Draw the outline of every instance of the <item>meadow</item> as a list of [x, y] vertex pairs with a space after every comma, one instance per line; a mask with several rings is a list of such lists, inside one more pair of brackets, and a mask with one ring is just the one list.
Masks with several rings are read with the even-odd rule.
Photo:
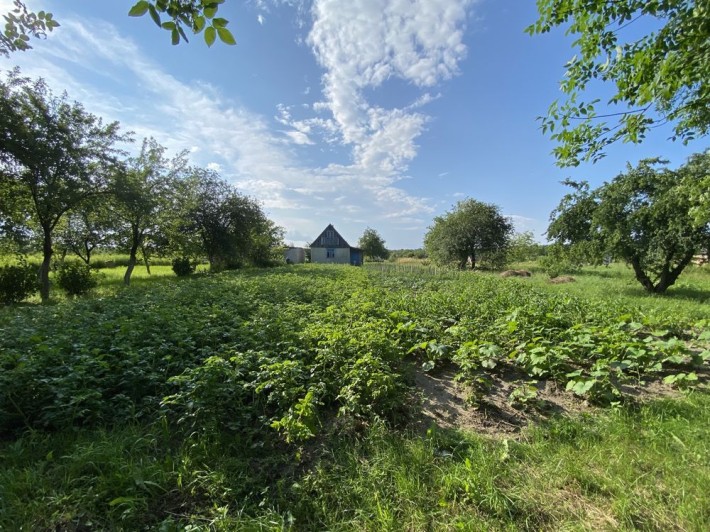
[[[710, 522], [710, 397], [707, 386], [710, 339], [710, 273], [706, 267], [689, 271], [665, 297], [644, 295], [623, 266], [583, 269], [574, 284], [550, 285], [541, 272], [528, 279], [502, 279], [494, 274], [374, 266], [362, 268], [308, 265], [196, 275], [178, 280], [158, 264], [149, 276], [139, 267], [129, 288], [120, 286], [121, 268], [102, 269], [102, 282], [92, 295], [71, 300], [57, 295], [49, 305], [28, 302], [0, 309], [0, 529], [47, 530], [134, 529], [175, 530], [529, 530], [589, 529], [705, 530]], [[449, 374], [466, 396], [460, 409], [494, 420], [505, 412], [490, 397], [506, 389], [505, 409], [519, 413], [515, 430], [489, 433], [423, 416], [421, 379]]]

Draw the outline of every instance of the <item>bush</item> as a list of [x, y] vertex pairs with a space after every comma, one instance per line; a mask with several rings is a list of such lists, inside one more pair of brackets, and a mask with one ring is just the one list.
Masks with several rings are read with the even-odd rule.
[[58, 267], [57, 272], [57, 280], [59, 287], [63, 289], [69, 296], [77, 296], [85, 294], [95, 287], [98, 284], [95, 275], [93, 275], [90, 267], [84, 264], [76, 262], [65, 262]]
[[5, 304], [17, 303], [25, 299], [35, 293], [38, 289], [38, 284], [37, 271], [35, 267], [27, 264], [23, 258], [20, 258], [18, 265], [9, 265], [0, 267], [0, 303]]
[[191, 263], [190, 259], [186, 257], [178, 257], [173, 259], [172, 264], [172, 269], [178, 277], [182, 277], [187, 276], [191, 274], [195, 271], [195, 265]]

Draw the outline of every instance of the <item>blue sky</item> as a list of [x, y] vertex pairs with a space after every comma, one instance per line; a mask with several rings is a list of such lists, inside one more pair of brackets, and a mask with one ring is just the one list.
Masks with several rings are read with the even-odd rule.
[[[158, 29], [149, 18], [128, 18], [132, 0], [27, 0], [28, 8], [50, 10], [62, 25], [43, 42], [34, 41], [34, 50], [0, 59], [2, 71], [19, 64], [24, 75], [45, 78], [56, 92], [66, 91], [90, 111], [135, 132], [136, 139], [151, 135], [174, 153], [187, 148], [194, 163], [215, 169], [241, 191], [258, 199], [271, 218], [286, 229], [286, 241], [298, 245], [313, 240], [329, 222], [353, 245], [367, 226], [377, 229], [391, 249], [419, 247], [432, 220], [466, 197], [497, 204], [520, 231], [531, 230], [542, 242], [550, 213], [566, 190], [559, 182], [568, 177], [598, 185], [644, 157], [663, 156], [675, 166], [708, 146], [707, 138], [686, 146], [668, 141], [671, 130], [660, 128], [641, 145], [616, 144], [601, 162], [572, 169], [557, 169], [550, 153], [554, 145], [540, 133], [537, 119], [560, 94], [558, 87], [565, 62], [575, 54], [562, 31], [531, 38], [522, 30], [537, 17], [533, 0], [280, 0], [226, 1], [220, 9], [239, 45], [230, 47], [218, 43], [209, 50], [198, 35], [187, 44], [172, 47], [168, 32]], [[8, 11], [11, 0], [0, 0], [0, 12]]]

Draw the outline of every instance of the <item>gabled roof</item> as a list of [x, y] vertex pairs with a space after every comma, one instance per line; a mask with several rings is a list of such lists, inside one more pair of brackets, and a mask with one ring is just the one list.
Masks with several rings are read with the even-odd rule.
[[320, 248], [324, 247], [333, 248], [349, 248], [351, 247], [339, 233], [335, 229], [332, 224], [329, 224], [319, 236], [314, 241], [310, 246], [312, 248]]

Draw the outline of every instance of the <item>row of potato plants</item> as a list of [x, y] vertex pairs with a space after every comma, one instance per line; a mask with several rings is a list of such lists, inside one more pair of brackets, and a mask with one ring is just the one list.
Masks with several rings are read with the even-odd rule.
[[13, 307], [0, 311], [0, 432], [6, 433], [159, 420], [188, 435], [228, 431], [259, 446], [269, 440], [299, 441], [313, 436], [336, 414], [349, 419], [379, 417], [395, 422], [406, 418], [412, 390], [406, 375], [413, 359], [428, 369], [447, 360], [458, 364], [461, 378], [483, 395], [489, 375], [513, 366], [533, 379], [553, 379], [580, 396], [607, 403], [623, 399], [623, 384], [661, 375], [677, 384], [692, 384], [695, 368], [708, 360], [706, 323], [675, 316], [672, 320], [647, 315], [619, 304], [544, 293], [524, 284], [479, 276], [420, 279], [413, 275], [384, 276], [354, 268], [308, 266], [260, 272], [242, 272], [163, 282], [120, 292], [117, 296], [64, 302], [54, 306]]

